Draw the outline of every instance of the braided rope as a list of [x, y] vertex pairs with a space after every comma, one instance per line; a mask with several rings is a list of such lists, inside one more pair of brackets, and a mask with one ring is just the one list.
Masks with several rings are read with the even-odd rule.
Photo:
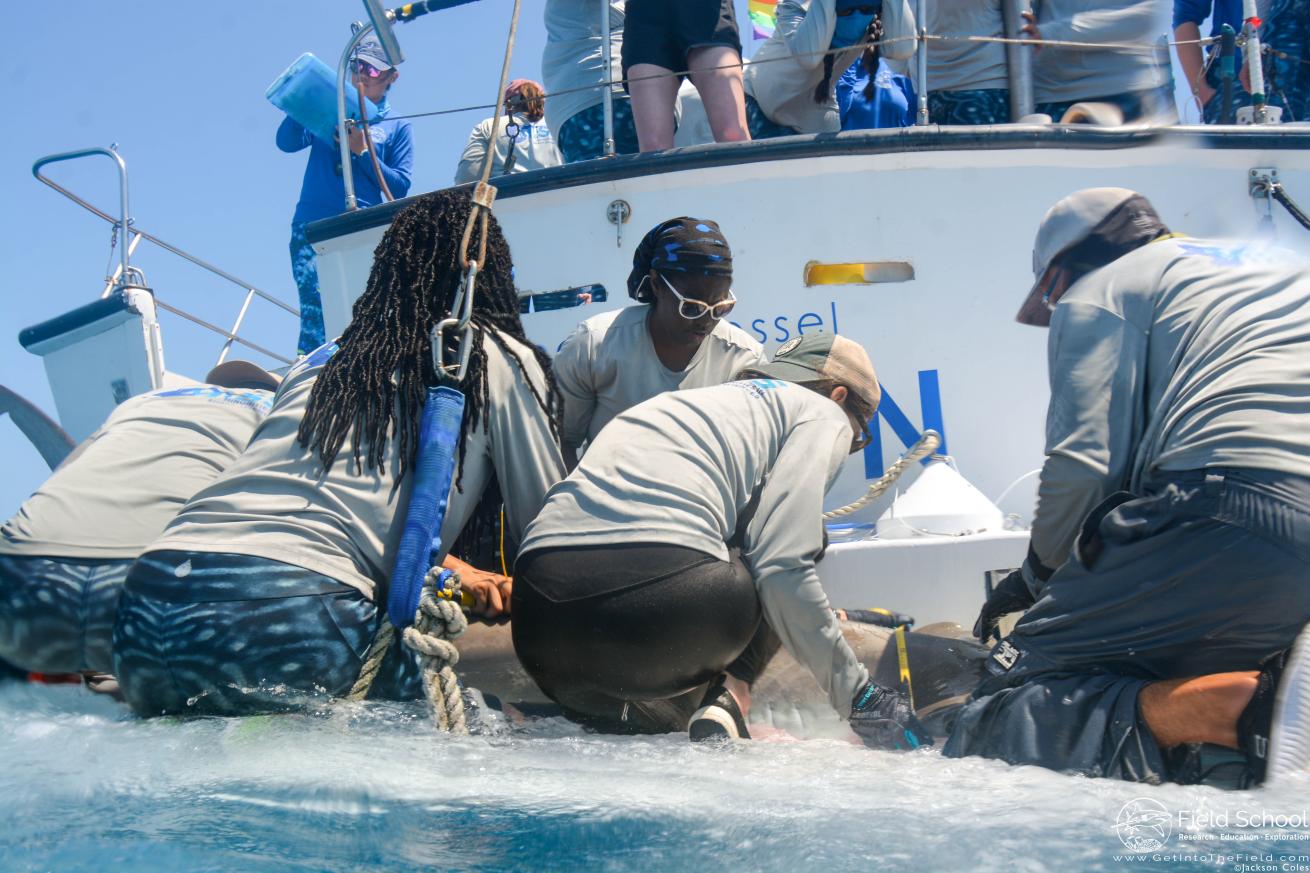
[[871, 485], [863, 496], [852, 503], [824, 513], [822, 518], [829, 520], [847, 516], [865, 507], [888, 489], [910, 465], [931, 455], [940, 444], [941, 440], [940, 436], [936, 431], [926, 430], [917, 442], [878, 479]]
[[442, 568], [437, 566], [430, 569], [426, 577], [415, 621], [403, 634], [404, 644], [419, 654], [424, 692], [441, 731], [460, 734], [468, 734], [462, 694], [454, 668], [459, 659], [459, 651], [451, 641], [464, 633], [468, 626], [467, 618], [457, 600], [438, 596], [439, 578]]
[[[464, 633], [468, 625], [467, 618], [459, 604], [457, 576], [454, 599], [439, 594], [445, 590], [440, 581], [442, 567], [434, 566], [427, 572], [414, 624], [403, 631], [402, 638], [404, 644], [417, 653], [420, 664], [423, 689], [439, 729], [445, 732], [467, 734], [468, 730], [460, 686], [453, 668], [459, 659], [459, 651], [452, 641]], [[384, 616], [363, 665], [359, 677], [345, 697], [349, 701], [360, 701], [366, 698], [395, 639], [395, 626]]]

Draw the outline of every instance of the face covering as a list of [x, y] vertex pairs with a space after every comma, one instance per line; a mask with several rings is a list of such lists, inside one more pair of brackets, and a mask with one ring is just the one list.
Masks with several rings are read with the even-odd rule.
[[873, 16], [867, 16], [855, 13], [849, 15], [836, 17], [836, 23], [831, 44], [831, 48], [842, 48], [851, 46], [861, 42], [873, 20]]

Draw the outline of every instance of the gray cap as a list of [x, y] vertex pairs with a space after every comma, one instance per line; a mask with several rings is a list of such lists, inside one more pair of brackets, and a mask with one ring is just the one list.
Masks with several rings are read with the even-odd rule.
[[387, 71], [393, 69], [386, 59], [386, 55], [379, 40], [371, 35], [362, 40], [357, 46], [353, 55], [354, 59], [364, 61], [380, 71]]
[[209, 384], [232, 388], [255, 388], [273, 391], [279, 387], [280, 380], [277, 376], [250, 362], [242, 360], [230, 360], [216, 366], [206, 376], [204, 381]]
[[824, 333], [812, 333], [793, 338], [780, 346], [769, 363], [749, 368], [767, 377], [794, 382], [803, 382], [827, 379], [842, 384], [876, 410], [880, 400], [880, 390], [872, 363], [865, 349], [854, 341], [836, 334]]
[[1017, 316], [1019, 322], [1029, 324], [1044, 324], [1050, 321], [1040, 316], [1048, 310], [1043, 295], [1044, 280], [1051, 265], [1059, 256], [1088, 237], [1114, 210], [1131, 198], [1139, 196], [1138, 192], [1123, 188], [1104, 187], [1080, 190], [1058, 201], [1045, 215], [1039, 227], [1033, 250], [1033, 266], [1035, 281]]

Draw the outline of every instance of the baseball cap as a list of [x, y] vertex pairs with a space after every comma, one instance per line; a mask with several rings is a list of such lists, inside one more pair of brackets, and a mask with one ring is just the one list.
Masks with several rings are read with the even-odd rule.
[[231, 388], [257, 388], [267, 390], [276, 390], [280, 383], [280, 378], [250, 362], [242, 360], [230, 360], [216, 366], [204, 378], [205, 383]]
[[1130, 199], [1141, 195], [1129, 189], [1112, 187], [1082, 189], [1058, 201], [1045, 215], [1039, 227], [1033, 249], [1033, 266], [1035, 281], [1016, 318], [1021, 323], [1037, 325], [1049, 325], [1049, 312], [1044, 295], [1046, 275], [1052, 264], [1059, 256], [1085, 239], [1116, 209]]
[[383, 72], [393, 69], [388, 62], [380, 42], [376, 37], [370, 35], [362, 40], [355, 49], [353, 57], [357, 60], [363, 60], [378, 70]]
[[767, 377], [794, 382], [802, 382], [826, 379], [842, 384], [868, 404], [873, 410], [877, 408], [881, 393], [872, 363], [864, 348], [856, 342], [839, 335], [827, 333], [812, 333], [793, 338], [780, 346], [769, 363], [749, 368]]

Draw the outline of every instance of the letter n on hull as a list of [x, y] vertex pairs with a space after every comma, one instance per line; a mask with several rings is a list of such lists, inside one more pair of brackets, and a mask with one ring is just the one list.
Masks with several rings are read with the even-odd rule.
[[[875, 479], [882, 476], [885, 471], [882, 432], [884, 422], [903, 446], [908, 449], [922, 436], [922, 430], [916, 429], [885, 386], [881, 385], [882, 393], [879, 407], [870, 426], [872, 440], [864, 451], [865, 476], [869, 479]], [[934, 429], [942, 436], [941, 444], [937, 450], [937, 454], [947, 454], [947, 435], [944, 425], [937, 370], [924, 370], [918, 372], [920, 408], [923, 429]]]

